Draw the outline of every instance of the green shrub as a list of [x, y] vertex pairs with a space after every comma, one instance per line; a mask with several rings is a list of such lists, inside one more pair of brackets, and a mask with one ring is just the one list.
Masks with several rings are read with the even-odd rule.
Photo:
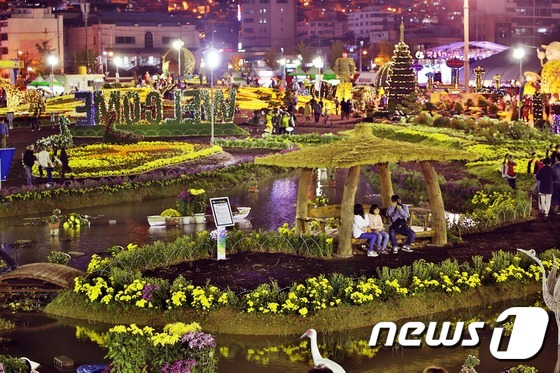
[[433, 121], [433, 126], [436, 127], [450, 127], [450, 119], [446, 117], [440, 116]]
[[455, 101], [454, 108], [455, 114], [460, 115], [464, 112], [464, 108], [461, 102], [457, 101], [456, 103]]
[[71, 259], [70, 255], [64, 252], [60, 251], [51, 251], [51, 252], [47, 257], [48, 262], [51, 263], [66, 265]]
[[26, 363], [18, 358], [12, 357], [9, 355], [0, 355], [0, 363], [3, 367], [6, 373], [28, 373], [28, 368]]

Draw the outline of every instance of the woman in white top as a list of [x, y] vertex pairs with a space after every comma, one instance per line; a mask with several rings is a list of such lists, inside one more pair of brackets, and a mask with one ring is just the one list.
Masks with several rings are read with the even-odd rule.
[[388, 254], [387, 247], [389, 239], [389, 234], [384, 231], [384, 226], [380, 212], [380, 207], [376, 204], [372, 204], [370, 208], [368, 216], [370, 225], [369, 226], [372, 232], [378, 233], [377, 243], [376, 241], [377, 249], [383, 254]]
[[362, 204], [356, 204], [354, 207], [353, 237], [357, 239], [367, 239], [369, 242], [368, 256], [375, 257], [379, 254], [372, 249], [377, 241], [378, 234], [374, 232], [370, 232], [370, 224], [369, 220], [368, 215], [364, 214], [364, 210]]

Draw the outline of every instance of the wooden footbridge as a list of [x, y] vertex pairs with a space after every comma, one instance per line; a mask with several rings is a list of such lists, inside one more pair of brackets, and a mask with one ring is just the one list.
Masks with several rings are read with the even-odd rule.
[[68, 266], [50, 263], [34, 263], [21, 266], [7, 273], [0, 275], [0, 293], [15, 292], [58, 292], [71, 287], [74, 285], [74, 278], [80, 276], [84, 275], [84, 272]]

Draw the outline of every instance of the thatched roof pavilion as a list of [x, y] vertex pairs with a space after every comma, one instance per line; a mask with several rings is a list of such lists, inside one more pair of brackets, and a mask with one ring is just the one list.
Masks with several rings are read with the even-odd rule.
[[443, 245], [447, 243], [445, 212], [441, 191], [435, 170], [431, 162], [436, 161], [472, 160], [476, 159], [478, 155], [461, 150], [429, 146], [373, 137], [370, 124], [358, 124], [348, 137], [339, 141], [314, 147], [306, 147], [300, 150], [282, 154], [276, 154], [254, 159], [256, 164], [296, 168], [301, 168], [298, 190], [296, 214], [296, 229], [301, 232], [306, 230], [305, 226], [299, 223], [307, 220], [307, 192], [310, 182], [313, 168], [348, 168], [349, 172], [344, 188], [340, 214], [339, 243], [337, 254], [344, 257], [352, 255], [351, 244], [351, 235], [353, 220], [353, 209], [359, 176], [362, 165], [377, 165], [380, 172], [382, 204], [388, 207], [393, 190], [388, 162], [407, 162], [414, 161], [420, 163], [423, 175], [426, 181], [432, 213], [432, 227], [435, 231], [433, 243], [437, 245]]

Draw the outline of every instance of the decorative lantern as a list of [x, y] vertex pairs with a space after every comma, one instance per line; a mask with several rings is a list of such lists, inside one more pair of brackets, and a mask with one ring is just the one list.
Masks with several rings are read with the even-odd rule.
[[[459, 87], [459, 77], [458, 70], [462, 67], [464, 66], [464, 61], [461, 60], [456, 58], [452, 58], [454, 59], [447, 60], [446, 63], [447, 66], [452, 69], [452, 83], [456, 89]], [[465, 82], [466, 85], [469, 82]]]
[[478, 67], [474, 69], [475, 79], [476, 90], [477, 92], [481, 92], [482, 91], [483, 83], [483, 76], [485, 73], [486, 72], [485, 69], [480, 66], [478, 66]]
[[495, 91], [499, 91], [501, 87], [501, 75], [497, 74], [493, 76], [494, 87]]
[[427, 84], [427, 90], [429, 91], [433, 91], [434, 79], [433, 79], [435, 74], [433, 72], [429, 72], [425, 74], [428, 79]]

